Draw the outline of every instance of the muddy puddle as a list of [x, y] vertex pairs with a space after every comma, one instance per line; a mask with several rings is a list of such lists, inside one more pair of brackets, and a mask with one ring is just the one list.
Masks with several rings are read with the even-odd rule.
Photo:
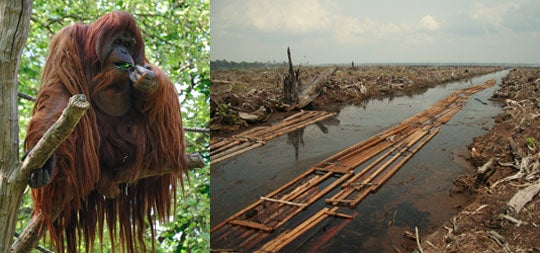
[[[465, 157], [467, 153], [466, 145], [472, 142], [472, 138], [484, 134], [493, 124], [492, 117], [501, 111], [501, 106], [488, 100], [509, 71], [505, 70], [464, 81], [448, 83], [423, 91], [397, 96], [370, 100], [360, 105], [343, 105], [332, 108], [319, 108], [338, 112], [337, 116], [269, 141], [267, 145], [211, 166], [211, 226], [215, 225], [303, 172], [314, 164], [344, 149], [397, 124], [448, 95], [453, 91], [493, 79], [497, 80], [497, 85], [473, 95], [462, 111], [453, 117], [447, 125], [442, 126], [440, 132], [410, 160], [377, 192], [369, 196], [352, 211], [357, 215], [354, 220], [334, 219], [328, 223], [319, 225], [287, 246], [284, 251], [313, 252], [394, 252], [394, 247], [402, 249], [415, 242], [403, 236], [405, 230], [414, 232], [415, 225], [423, 235], [431, 232], [458, 211], [467, 201], [462, 195], [450, 196], [449, 192], [452, 187], [452, 181], [469, 170]], [[306, 217], [323, 206], [324, 198], [306, 210]]]

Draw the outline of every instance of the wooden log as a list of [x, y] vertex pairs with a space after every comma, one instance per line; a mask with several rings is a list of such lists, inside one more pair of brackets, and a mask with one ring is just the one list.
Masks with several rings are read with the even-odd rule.
[[[282, 207], [279, 213], [275, 213], [274, 217], [273, 215], [273, 221], [276, 222], [271, 225], [276, 228], [276, 229], [281, 227], [287, 222], [305, 209], [306, 208], [293, 208], [283, 209], [286, 207]], [[279, 217], [279, 219], [276, 218]]]
[[317, 164], [318, 167], [322, 167], [320, 165], [321, 163], [334, 162], [339, 159], [344, 157], [350, 153], [354, 151], [360, 151], [368, 148], [374, 145], [379, 142], [384, 140], [390, 136], [395, 134], [400, 131], [408, 127], [407, 125], [400, 125], [387, 130], [380, 134], [371, 137], [333, 155], [326, 159], [322, 162]]
[[[246, 249], [248, 250], [243, 252], [249, 252], [252, 250], [250, 249], [252, 249], [264, 239], [270, 235], [272, 235], [268, 233], [256, 233], [258, 234], [254, 234], [249, 238], [245, 240], [243, 240], [239, 247], [241, 249]], [[236, 252], [242, 252], [241, 250], [240, 250]]]
[[299, 236], [303, 234], [306, 231], [318, 224], [328, 216], [327, 212], [331, 210], [334, 211], [338, 208], [327, 209], [329, 208], [324, 208], [312, 216], [296, 227], [292, 230], [282, 234], [272, 240], [268, 242], [255, 252], [276, 252], [293, 241]]
[[[350, 204], [351, 207], [355, 207], [357, 205], [366, 197], [368, 193], [373, 191], [377, 189], [392, 175], [405, 163], [403, 162], [399, 162], [386, 172], [389, 166], [395, 162], [406, 151], [420, 139], [426, 134], [429, 133], [425, 130], [419, 130], [412, 134], [401, 143], [399, 151], [366, 178], [361, 183], [366, 185], [370, 183], [373, 183], [372, 186], [368, 187], [368, 190], [365, 190], [365, 187], [355, 187], [355, 190], [360, 190], [364, 191], [360, 194], [358, 194]], [[383, 175], [383, 179], [376, 182], [372, 181], [381, 174], [384, 172], [387, 173]], [[414, 154], [410, 153], [406, 156], [411, 156]], [[343, 196], [344, 199], [349, 196]], [[406, 158], [401, 159], [405, 160]]]
[[258, 200], [247, 207], [239, 211], [223, 221], [215, 226], [211, 228], [211, 233], [212, 233], [227, 225], [229, 221], [236, 219], [247, 212], [247, 211], [252, 209], [258, 205], [259, 205], [264, 201], [259, 199], [260, 200]]
[[258, 126], [260, 127], [255, 127], [253, 128], [232, 136], [233, 140], [235, 138], [256, 138], [260, 135], [259, 133], [263, 132], [267, 129], [271, 127], [269, 126]]
[[266, 226], [262, 224], [249, 221], [245, 220], [240, 220], [234, 219], [236, 220], [231, 220], [227, 223], [234, 225], [237, 225], [251, 228], [261, 230], [266, 232], [270, 232], [273, 231], [273, 228]]
[[[316, 194], [314, 195], [306, 201], [305, 202], [308, 206], [312, 204], [316, 201], [321, 198], [340, 184], [349, 177], [352, 175], [350, 174], [344, 174], [339, 178], [335, 181]], [[273, 227], [277, 228], [280, 227], [286, 222], [292, 218], [296, 214], [303, 210], [299, 208], [299, 209], [292, 214], [283, 219], [278, 224]]]
[[[259, 200], [255, 202], [243, 209], [239, 211], [220, 223], [212, 228], [211, 227], [211, 232], [215, 231], [221, 227], [227, 224], [228, 221], [231, 220], [235, 219], [242, 215], [248, 211], [263, 203], [263, 200], [259, 199]], [[314, 172], [314, 169], [308, 169], [303, 173], [279, 188], [266, 195], [266, 197], [267, 197], [271, 198], [285, 189], [296, 183]]]
[[368, 161], [394, 144], [394, 143], [384, 140], [375, 145], [361, 153], [357, 154], [353, 157], [345, 157], [350, 159], [351, 162], [349, 166], [355, 168]]
[[294, 199], [304, 193], [309, 189], [316, 186], [327, 179], [333, 175], [333, 173], [326, 173], [325, 175], [316, 177], [315, 180], [309, 180], [305, 187], [298, 187], [288, 194], [281, 199], [291, 200]]
[[390, 169], [389, 173], [385, 174], [376, 184], [372, 191], [375, 191], [379, 189], [381, 185], [385, 182], [404, 164], [422, 147], [438, 133], [439, 129], [440, 128], [435, 128], [437, 129], [432, 130], [432, 132], [428, 134], [428, 136], [418, 143], [417, 147], [410, 151], [411, 152], [407, 155], [391, 169]]
[[255, 131], [250, 130], [244, 133], [236, 135], [226, 140], [229, 141], [222, 141], [211, 146], [211, 159], [213, 163], [217, 163], [232, 157], [246, 152], [263, 145], [269, 140], [314, 123], [335, 115], [335, 113], [330, 113], [314, 111], [315, 112], [302, 112], [295, 116], [296, 121], [282, 122], [270, 127], [263, 127]]
[[342, 213], [337, 212], [337, 209], [333, 211], [327, 211], [326, 213], [327, 215], [336, 217], [348, 219], [352, 219], [353, 217], [353, 215], [350, 215]]
[[244, 153], [248, 151], [264, 145], [264, 143], [263, 143], [257, 142], [259, 143], [254, 143], [234, 152], [230, 153], [228, 153], [217, 158], [211, 159], [211, 162], [214, 164], [222, 161], [240, 154]]
[[340, 187], [345, 188], [346, 188], [367, 173], [371, 171], [374, 167], [385, 159], [394, 152], [400, 148], [400, 147], [399, 143], [395, 145], [395, 146], [379, 157], [365, 168], [361, 171], [355, 175], [349, 180]]
[[310, 119], [298, 124], [289, 126], [281, 127], [278, 129], [276, 129], [277, 131], [271, 134], [264, 137], [263, 140], [266, 141], [277, 137], [289, 132], [305, 127], [309, 125], [327, 118], [335, 115], [335, 113], [331, 113]]
[[279, 203], [284, 204], [290, 205], [294, 206], [303, 207], [307, 206], [307, 204], [301, 203], [297, 203], [289, 201], [279, 199], [275, 199], [264, 197], [260, 197], [260, 199], [267, 201]]
[[329, 76], [333, 74], [337, 71], [337, 67], [327, 70], [316, 77], [307, 82], [307, 83], [300, 86], [300, 90], [298, 96], [298, 101], [295, 108], [303, 108], [312, 102], [316, 98], [320, 95], [320, 87], [325, 84], [324, 82], [327, 78]]
[[[259, 131], [250, 133], [249, 135], [241, 134], [241, 136], [258, 138], [259, 139], [268, 139], [268, 136], [273, 134], [277, 131], [279, 131], [283, 134], [296, 129], [303, 127], [303, 126], [297, 127], [299, 126], [295, 126], [299, 124], [304, 124], [305, 121], [310, 119], [315, 115], [320, 114], [319, 120], [322, 120], [333, 115], [337, 114], [333, 112], [331, 113], [320, 111], [302, 111], [294, 115], [290, 116], [288, 120], [283, 120], [269, 127], [264, 128]], [[288, 131], [284, 131], [285, 128]]]
[[353, 201], [354, 200], [348, 200], [341, 198], [329, 198], [324, 201], [328, 204], [337, 205], [339, 204], [337, 203], [349, 203]]
[[347, 166], [331, 165], [323, 168], [317, 167], [314, 168], [318, 171], [325, 172], [339, 173], [343, 174], [348, 172], [353, 169], [355, 168], [353, 167]]
[[[363, 184], [368, 184], [383, 171], [403, 154], [409, 148], [411, 144], [411, 140], [418, 138], [418, 134], [417, 134], [419, 130], [418, 131], [413, 133], [396, 145], [396, 147], [391, 150], [392, 151], [388, 153], [388, 155], [393, 154], [394, 150], [398, 152], [391, 157], [391, 158], [381, 165], [378, 169], [373, 172], [365, 179], [360, 183]], [[424, 133], [427, 131], [423, 131]]]
[[294, 114], [283, 119], [282, 121], [285, 122], [291, 121], [301, 116], [302, 115], [304, 115], [305, 111], [301, 111], [299, 112], [298, 112]]
[[512, 208], [515, 213], [518, 214], [524, 206], [534, 198], [540, 191], [540, 180], [537, 180], [535, 183], [515, 193], [508, 203], [507, 205]]
[[230, 142], [225, 145], [223, 145], [219, 148], [217, 148], [214, 150], [212, 150], [213, 147], [211, 147], [211, 156], [213, 158], [217, 158], [221, 156], [225, 156], [228, 153], [232, 152], [231, 149], [241, 149], [236, 147], [239, 145], [242, 145], [247, 146], [251, 145], [250, 143], [246, 141], [235, 140]]
[[322, 197], [349, 178], [349, 177], [353, 175], [352, 173], [348, 173], [343, 175], [338, 179], [325, 188], [312, 198], [310, 202], [309, 200], [308, 203], [314, 203], [314, 202]]
[[370, 194], [376, 186], [374, 185], [364, 189], [358, 194], [355, 197], [350, 203], [349, 201], [349, 206], [350, 208], [354, 208]]

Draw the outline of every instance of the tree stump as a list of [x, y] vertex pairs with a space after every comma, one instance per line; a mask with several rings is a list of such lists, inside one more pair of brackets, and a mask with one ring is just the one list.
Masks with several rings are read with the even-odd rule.
[[298, 100], [298, 92], [300, 84], [299, 77], [299, 69], [294, 71], [290, 53], [290, 49], [288, 46], [287, 51], [289, 66], [289, 72], [284, 79], [283, 84], [283, 103], [293, 106], [297, 104]]

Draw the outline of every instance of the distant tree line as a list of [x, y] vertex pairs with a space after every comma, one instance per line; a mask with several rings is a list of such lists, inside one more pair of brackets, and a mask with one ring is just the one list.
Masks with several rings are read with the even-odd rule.
[[287, 65], [285, 61], [283, 62], [278, 63], [274, 61], [275, 62], [259, 62], [257, 61], [253, 62], [249, 62], [241, 61], [243, 62], [238, 62], [223, 60], [217, 60], [215, 61], [211, 61], [210, 63], [210, 67], [212, 70], [223, 69], [246, 69], [265, 68], [286, 67]]

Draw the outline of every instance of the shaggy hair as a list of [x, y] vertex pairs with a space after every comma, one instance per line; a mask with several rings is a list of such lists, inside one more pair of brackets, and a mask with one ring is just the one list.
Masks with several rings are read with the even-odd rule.
[[[135, 49], [132, 56], [136, 64], [143, 66], [149, 64], [144, 55], [144, 45], [141, 33], [133, 17], [129, 13], [115, 12], [107, 14], [91, 24], [75, 24], [65, 27], [53, 37], [42, 77], [42, 81], [24, 144], [26, 152], [30, 150], [59, 116], [65, 107], [70, 96], [84, 93], [89, 99], [91, 106], [74, 131], [55, 152], [55, 162], [51, 182], [43, 188], [31, 190], [34, 207], [33, 214], [41, 213], [44, 217], [42, 229], [47, 228], [57, 252], [76, 252], [77, 247], [84, 241], [87, 252], [92, 250], [97, 228], [99, 237], [103, 239], [104, 223], [108, 225], [113, 250], [119, 235], [122, 252], [141, 252], [147, 249], [142, 238], [149, 223], [151, 234], [155, 235], [154, 224], [155, 217], [162, 221], [168, 217], [176, 197], [177, 181], [183, 186], [182, 176], [186, 169], [184, 137], [179, 100], [173, 85], [160, 69], [150, 65], [159, 86], [157, 91], [149, 95], [132, 88], [131, 95], [132, 106], [124, 116], [114, 117], [104, 114], [95, 107], [95, 93], [111, 86], [111, 71], [103, 67], [106, 56], [99, 51], [118, 34], [129, 33], [135, 39]], [[174, 173], [137, 180], [138, 176], [144, 171], [161, 170], [166, 167], [174, 169]], [[120, 195], [112, 199], [104, 197], [96, 188], [120, 187]], [[124, 183], [116, 184], [116, 179], [122, 179]], [[151, 242], [154, 250], [154, 235]]]

